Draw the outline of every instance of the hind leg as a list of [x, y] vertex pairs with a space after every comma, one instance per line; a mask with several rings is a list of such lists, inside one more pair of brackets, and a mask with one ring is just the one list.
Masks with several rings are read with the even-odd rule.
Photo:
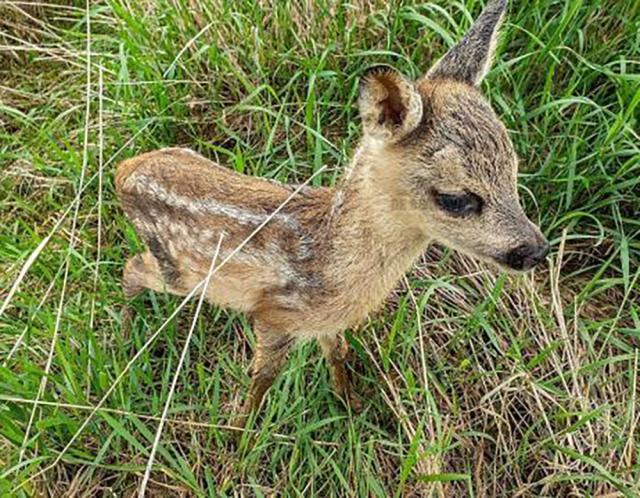
[[123, 274], [122, 287], [124, 296], [127, 300], [132, 299], [138, 295], [144, 288], [142, 284], [141, 274], [144, 268], [143, 254], [137, 254], [128, 260], [125, 266]]
[[[256, 326], [255, 330], [257, 342], [253, 360], [251, 385], [245, 402], [240, 412], [234, 419], [231, 424], [235, 428], [244, 428], [250, 415], [259, 409], [268, 390], [285, 364], [288, 352], [294, 343], [294, 338], [289, 335], [266, 331]], [[241, 432], [237, 432], [236, 437], [240, 436]]]
[[361, 398], [353, 391], [350, 375], [346, 367], [347, 358], [349, 354], [349, 347], [342, 333], [334, 336], [324, 336], [318, 339], [329, 367], [331, 378], [334, 390], [337, 395], [346, 402], [355, 413], [361, 412], [363, 405]]
[[[161, 286], [161, 276], [150, 252], [148, 251], [142, 254], [138, 254], [129, 259], [125, 266], [123, 274], [122, 287], [124, 296], [127, 301], [131, 300], [141, 293], [145, 288], [156, 289]], [[124, 338], [128, 337], [133, 319], [133, 310], [128, 303], [123, 307], [121, 331]]]

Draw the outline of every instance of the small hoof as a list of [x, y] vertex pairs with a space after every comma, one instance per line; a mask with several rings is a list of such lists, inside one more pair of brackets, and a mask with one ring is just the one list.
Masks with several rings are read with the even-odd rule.
[[360, 396], [354, 393], [349, 393], [347, 397], [347, 402], [352, 412], [358, 414], [362, 412], [364, 407], [364, 402]]
[[233, 418], [229, 424], [229, 428], [231, 433], [231, 437], [233, 441], [236, 445], [240, 442], [244, 433], [249, 419], [248, 415], [244, 413], [240, 413]]
[[341, 395], [337, 395], [340, 400], [349, 408], [349, 410], [355, 414], [361, 413], [364, 407], [364, 403], [361, 397], [353, 392], [349, 392]]

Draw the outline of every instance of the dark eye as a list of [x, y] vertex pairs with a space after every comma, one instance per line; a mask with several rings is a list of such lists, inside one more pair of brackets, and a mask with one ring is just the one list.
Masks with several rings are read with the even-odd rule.
[[481, 212], [483, 201], [479, 196], [473, 193], [455, 194], [448, 194], [435, 192], [434, 195], [437, 205], [442, 209], [452, 215], [461, 217], [473, 214], [478, 214]]

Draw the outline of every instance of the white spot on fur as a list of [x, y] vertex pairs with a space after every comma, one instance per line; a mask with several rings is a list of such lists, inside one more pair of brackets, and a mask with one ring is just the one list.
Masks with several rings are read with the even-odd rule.
[[[132, 219], [142, 232], [157, 235], [174, 259], [188, 265], [190, 260], [188, 254], [197, 255], [204, 260], [210, 260], [221, 231], [206, 228], [201, 230], [196, 226], [190, 227], [164, 211], [150, 209], [141, 216], [139, 212], [133, 215]], [[242, 224], [248, 224], [253, 227], [264, 222], [268, 215], [255, 213], [243, 208], [222, 203], [214, 199], [195, 199], [182, 196], [170, 191], [147, 176], [140, 175], [132, 178], [132, 190], [147, 196], [151, 195], [154, 199], [174, 208], [183, 209], [194, 214], [210, 214], [226, 216]], [[232, 261], [254, 267], [267, 267], [272, 269], [280, 285], [292, 284], [302, 287], [314, 284], [306, 279], [292, 266], [287, 255], [276, 241], [269, 241], [264, 248], [258, 249], [250, 245], [233, 255]], [[298, 236], [297, 259], [303, 260], [312, 256], [313, 240], [302, 229], [294, 217], [284, 213], [278, 213], [271, 219], [276, 223], [280, 223], [294, 232]], [[219, 256], [222, 260], [232, 253], [233, 247], [222, 247]], [[224, 239], [230, 240], [229, 234], [223, 231]]]
[[[185, 197], [170, 191], [152, 179], [144, 175], [138, 175], [133, 178], [131, 187], [139, 193], [144, 194], [151, 194], [155, 199], [173, 207], [183, 209], [193, 214], [212, 214], [231, 218], [242, 224], [254, 227], [264, 223], [270, 214], [258, 214], [243, 208], [221, 202], [215, 199], [207, 198], [202, 199]], [[299, 245], [297, 253], [298, 258], [302, 260], [307, 259], [313, 254], [311, 248], [313, 242], [300, 226], [297, 220], [291, 215], [281, 212], [270, 218], [273, 222], [281, 224], [294, 232], [299, 237]]]

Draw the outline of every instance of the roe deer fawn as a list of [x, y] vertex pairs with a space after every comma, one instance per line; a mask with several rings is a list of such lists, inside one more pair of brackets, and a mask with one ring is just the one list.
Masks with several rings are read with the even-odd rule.
[[[209, 302], [248, 313], [252, 320], [257, 340], [250, 391], [236, 423], [241, 426], [249, 413], [258, 407], [284, 362], [288, 351], [298, 339], [317, 338], [328, 362], [335, 392], [357, 410], [359, 402], [351, 390], [345, 363], [347, 346], [341, 332], [357, 324], [378, 307], [410, 266], [432, 241], [514, 270], [528, 270], [546, 257], [549, 246], [543, 234], [523, 213], [517, 194], [517, 159], [507, 131], [477, 87], [489, 68], [506, 0], [491, 0], [463, 39], [440, 59], [417, 83], [388, 68], [373, 68], [362, 79], [359, 99], [364, 135], [345, 176], [335, 188], [304, 188], [215, 274], [205, 296]], [[116, 187], [124, 209], [149, 249], [126, 262], [123, 286], [127, 299], [146, 288], [184, 296], [205, 278], [220, 235], [224, 234], [219, 257], [227, 256], [291, 194], [293, 187], [235, 173], [189, 150], [172, 148], [143, 154], [123, 162], [116, 173]]]

